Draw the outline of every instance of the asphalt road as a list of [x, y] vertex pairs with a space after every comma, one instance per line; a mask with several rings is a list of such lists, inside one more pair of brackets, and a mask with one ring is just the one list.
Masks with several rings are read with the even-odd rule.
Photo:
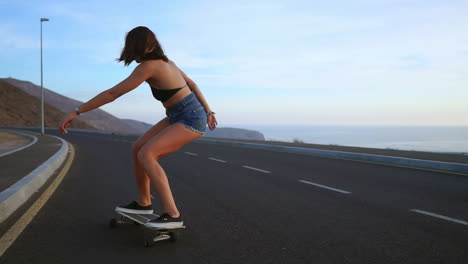
[[[160, 161], [169, 177], [177, 203], [188, 228], [180, 232], [180, 238], [176, 243], [162, 242], [150, 248], [143, 248], [144, 228], [131, 225], [115, 229], [108, 228], [109, 220], [115, 216], [114, 207], [136, 198], [136, 192], [130, 154], [133, 138], [88, 134], [74, 133], [63, 137], [75, 146], [75, 159], [69, 173], [47, 203], [1, 259], [2, 263], [205, 263], [468, 263], [468, 176], [303, 155], [213, 145], [194, 142]], [[161, 207], [156, 197], [153, 204], [158, 212]]]

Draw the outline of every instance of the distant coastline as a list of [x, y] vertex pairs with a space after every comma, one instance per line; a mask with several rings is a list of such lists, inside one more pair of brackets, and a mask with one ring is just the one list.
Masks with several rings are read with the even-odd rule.
[[303, 126], [241, 125], [243, 127], [261, 132], [267, 141], [292, 142], [314, 144], [346, 146], [386, 149], [418, 151], [423, 151], [449, 153], [468, 153], [468, 126], [452, 127], [454, 126], [327, 126], [323, 125], [311, 126]]

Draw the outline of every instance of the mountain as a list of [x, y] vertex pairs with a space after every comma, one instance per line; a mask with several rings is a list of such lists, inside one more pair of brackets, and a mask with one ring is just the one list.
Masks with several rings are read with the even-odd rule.
[[211, 131], [207, 128], [206, 132], [204, 136], [206, 137], [225, 138], [241, 139], [258, 140], [265, 140], [265, 138], [263, 134], [257, 131], [244, 129], [234, 128], [217, 128], [213, 131]]
[[[0, 126], [32, 126], [37, 127], [41, 126], [40, 121], [40, 97], [41, 90], [39, 86], [27, 81], [23, 81], [11, 78], [0, 78]], [[150, 124], [139, 121], [127, 119], [120, 119], [100, 109], [96, 109], [80, 116], [71, 124], [70, 128], [77, 128], [97, 130], [125, 134], [143, 134], [155, 124]], [[82, 102], [64, 96], [44, 88], [45, 122], [45, 126], [56, 128], [67, 113], [71, 112], [76, 106], [82, 104]], [[265, 140], [264, 135], [257, 131], [234, 128], [218, 128], [213, 131], [207, 129], [205, 137], [226, 138], [260, 140]]]
[[[218, 128], [213, 131], [209, 131], [208, 127], [204, 136], [204, 137], [223, 138], [239, 139], [260, 140], [266, 140], [263, 134], [257, 131], [244, 129], [224, 127]], [[140, 132], [143, 133], [150, 129], [154, 125], [143, 122], [127, 119], [123, 119], [126, 121], [136, 130], [142, 131]]]
[[130, 119], [121, 119], [126, 122], [127, 122], [128, 125], [131, 126], [133, 130], [138, 131], [138, 134], [142, 134], [146, 132], [148, 130], [154, 125], [139, 121]]
[[[234, 128], [223, 127], [219, 128], [219, 127], [212, 131], [207, 128], [206, 132], [204, 137], [221, 138], [241, 139], [256, 140], [260, 140], [264, 141], [265, 139], [264, 135], [257, 131], [244, 129]], [[141, 131], [141, 133], [144, 133], [152, 127], [153, 125], [139, 121], [127, 119], [124, 119], [136, 130]]]
[[[100, 109], [96, 109], [78, 117], [81, 121], [85, 122], [97, 130], [128, 134], [139, 134], [140, 130], [135, 130], [132, 126], [125, 121], [118, 118]], [[44, 88], [44, 103], [46, 103], [65, 113], [69, 113], [78, 105], [84, 103], [59, 94]], [[26, 93], [40, 100], [41, 94], [41, 87], [30, 82], [17, 80], [12, 78], [6, 78], [1, 80], [19, 88]]]
[[[32, 127], [41, 127], [41, 111], [40, 100], [28, 94], [22, 90], [0, 79], [0, 126]], [[45, 127], [58, 127], [65, 114], [56, 108], [46, 103], [44, 105]], [[70, 128], [90, 129], [95, 130], [96, 128], [80, 120], [75, 120], [70, 126]]]

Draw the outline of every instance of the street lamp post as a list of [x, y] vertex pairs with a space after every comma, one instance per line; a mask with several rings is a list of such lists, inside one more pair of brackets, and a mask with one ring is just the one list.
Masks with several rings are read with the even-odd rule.
[[42, 43], [42, 22], [49, 21], [49, 19], [47, 18], [41, 18], [40, 20], [41, 24], [40, 37], [40, 41], [41, 59], [41, 134], [44, 135], [44, 101], [43, 82], [43, 62]]

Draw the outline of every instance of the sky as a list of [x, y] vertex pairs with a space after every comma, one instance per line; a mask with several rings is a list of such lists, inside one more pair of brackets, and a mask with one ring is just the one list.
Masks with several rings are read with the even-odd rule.
[[[0, 0], [0, 78], [11, 77], [40, 85], [40, 17], [50, 18], [43, 25], [44, 87], [71, 98], [86, 101], [103, 91], [112, 87], [128, 76], [136, 66], [135, 62], [128, 67], [116, 62], [124, 45], [125, 34], [136, 26], [147, 26], [155, 33], [167, 55], [198, 85], [217, 117], [220, 126], [265, 125], [329, 125], [468, 126], [468, 1], [398, 0], [340, 0], [322, 1], [306, 0], [258, 1], [206, 0], [100, 1], [56, 1], [48, 0], [36, 1]], [[166, 115], [163, 106], [153, 98], [149, 86], [144, 84], [101, 109], [121, 118], [129, 118], [154, 124]]]

